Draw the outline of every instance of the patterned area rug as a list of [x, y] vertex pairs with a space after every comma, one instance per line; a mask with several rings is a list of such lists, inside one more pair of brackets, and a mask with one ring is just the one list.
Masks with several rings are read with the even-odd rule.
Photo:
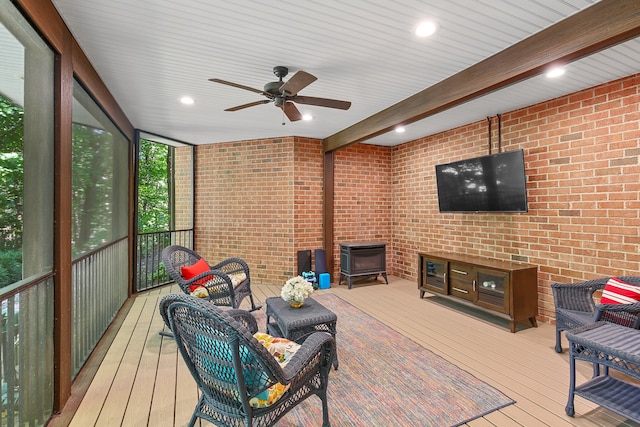
[[[329, 414], [332, 427], [355, 426], [430, 426], [434, 427], [457, 426], [515, 402], [492, 387], [402, 335], [335, 295], [327, 294], [313, 298], [338, 314], [337, 341], [339, 369], [331, 372], [329, 379]], [[288, 414], [278, 423], [279, 427], [315, 426], [322, 423], [321, 403], [317, 397], [312, 396]], [[264, 318], [258, 324], [264, 324]]]

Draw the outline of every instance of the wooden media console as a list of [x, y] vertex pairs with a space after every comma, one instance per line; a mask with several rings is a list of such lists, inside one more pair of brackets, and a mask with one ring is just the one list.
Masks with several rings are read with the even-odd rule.
[[458, 254], [433, 252], [435, 253], [418, 253], [418, 287], [420, 291], [420, 298], [424, 297], [425, 292], [430, 292], [492, 313], [509, 320], [511, 332], [516, 332], [517, 322], [530, 322], [532, 326], [537, 326], [536, 317], [538, 309], [537, 300], [537, 267], [532, 265]]

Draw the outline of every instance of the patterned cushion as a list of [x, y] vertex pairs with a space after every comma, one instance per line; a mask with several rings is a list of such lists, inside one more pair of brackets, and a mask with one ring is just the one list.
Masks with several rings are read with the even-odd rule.
[[300, 345], [288, 339], [278, 337], [274, 337], [265, 333], [257, 332], [254, 336], [276, 359], [280, 363], [281, 367], [284, 367], [290, 359], [297, 351], [300, 347]]
[[200, 298], [208, 298], [208, 292], [204, 286], [199, 286], [194, 289], [191, 290], [191, 295]]
[[[209, 293], [205, 287], [201, 285], [190, 285], [190, 295], [200, 298], [209, 298]], [[229, 275], [234, 289], [238, 287], [246, 278], [246, 274], [242, 272], [243, 273], [234, 273]], [[226, 292], [227, 290], [226, 285], [217, 285], [210, 288], [212, 292]], [[206, 277], [196, 282], [198, 283], [206, 281]]]
[[[300, 347], [300, 345], [292, 341], [283, 338], [273, 337], [265, 333], [257, 332], [254, 336], [274, 357], [283, 368]], [[290, 384], [284, 385], [277, 383], [272, 385], [261, 393], [250, 399], [250, 405], [255, 408], [261, 408], [270, 406], [277, 402], [289, 388]]]
[[610, 278], [603, 290], [600, 302], [602, 304], [625, 304], [640, 302], [640, 286], [629, 284], [617, 278]]
[[245, 273], [241, 272], [242, 273], [234, 273], [229, 275], [230, 280], [231, 279], [234, 289], [238, 286], [244, 281], [245, 281], [247, 277]]

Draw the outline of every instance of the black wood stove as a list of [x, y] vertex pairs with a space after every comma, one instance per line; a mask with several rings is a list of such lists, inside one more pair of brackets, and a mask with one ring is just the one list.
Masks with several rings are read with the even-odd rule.
[[388, 281], [386, 271], [386, 243], [371, 241], [363, 242], [345, 242], [340, 244], [340, 278], [338, 284], [339, 286], [344, 276], [347, 280], [348, 288], [351, 289], [352, 278], [360, 276], [377, 276], [381, 274], [388, 285]]

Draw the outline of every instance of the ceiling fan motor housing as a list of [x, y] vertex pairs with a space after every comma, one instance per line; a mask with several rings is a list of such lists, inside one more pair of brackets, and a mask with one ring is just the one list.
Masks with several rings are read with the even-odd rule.
[[275, 82], [270, 82], [264, 85], [264, 92], [273, 95], [278, 94], [280, 88], [283, 84], [283, 82], [282, 81], [279, 81]]

